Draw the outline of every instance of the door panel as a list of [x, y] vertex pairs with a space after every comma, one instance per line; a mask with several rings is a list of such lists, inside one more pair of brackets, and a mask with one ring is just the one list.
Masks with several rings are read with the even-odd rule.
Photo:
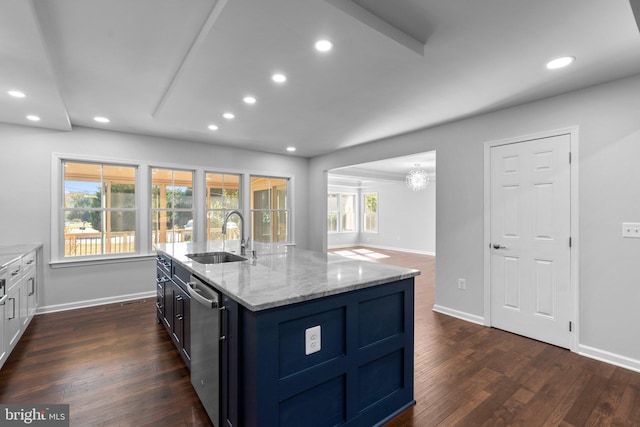
[[491, 148], [490, 220], [491, 228], [490, 268], [491, 284], [491, 312], [492, 326], [567, 348], [570, 346], [569, 334], [570, 304], [570, 165], [569, 161], [570, 135], [561, 135]]

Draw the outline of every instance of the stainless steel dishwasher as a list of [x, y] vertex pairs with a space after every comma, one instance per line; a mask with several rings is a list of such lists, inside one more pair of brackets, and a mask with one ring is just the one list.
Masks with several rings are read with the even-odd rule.
[[190, 277], [189, 292], [192, 299], [190, 316], [191, 336], [191, 382], [199, 397], [209, 417], [216, 427], [220, 427], [220, 341], [221, 319], [220, 294], [193, 275]]

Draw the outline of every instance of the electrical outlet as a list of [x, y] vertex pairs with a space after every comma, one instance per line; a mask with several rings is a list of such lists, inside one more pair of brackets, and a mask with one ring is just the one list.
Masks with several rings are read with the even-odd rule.
[[305, 330], [305, 354], [308, 355], [317, 352], [321, 350], [321, 325], [316, 326], [312, 327]]
[[622, 226], [622, 237], [629, 238], [640, 238], [640, 223], [623, 223]]
[[458, 281], [458, 289], [465, 290], [466, 290], [466, 279], [462, 278], [459, 278]]

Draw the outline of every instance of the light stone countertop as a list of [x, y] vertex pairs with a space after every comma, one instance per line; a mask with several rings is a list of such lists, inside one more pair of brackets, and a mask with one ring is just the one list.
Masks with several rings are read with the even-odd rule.
[[2, 269], [12, 262], [17, 260], [23, 256], [23, 255], [35, 250], [39, 249], [43, 245], [40, 243], [33, 243], [31, 244], [1, 245], [0, 246], [0, 270]]
[[[258, 259], [252, 260], [250, 255], [243, 261], [218, 264], [199, 264], [185, 255], [219, 251], [223, 250], [219, 243], [190, 243], [158, 244], [158, 254], [165, 254], [177, 261], [192, 273], [219, 291], [225, 294], [251, 311], [258, 311], [374, 286], [413, 277], [420, 274], [419, 270], [405, 268], [366, 261], [353, 260], [336, 255], [299, 249], [289, 245], [267, 244], [254, 243], [252, 249], [256, 249]], [[227, 246], [226, 251], [237, 253], [237, 244], [233, 247]]]

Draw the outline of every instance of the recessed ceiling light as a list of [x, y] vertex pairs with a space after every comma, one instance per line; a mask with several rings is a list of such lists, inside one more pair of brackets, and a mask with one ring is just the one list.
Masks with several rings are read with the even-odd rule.
[[218, 126], [214, 124], [212, 124], [208, 126], [208, 130], [209, 129], [213, 131], [218, 130]]
[[567, 57], [560, 57], [552, 60], [546, 64], [547, 69], [556, 69], [565, 67], [569, 65], [575, 61], [575, 57], [569, 56], [565, 56]]
[[40, 121], [40, 117], [35, 115], [29, 115], [25, 117], [27, 118], [27, 119], [31, 121]]
[[235, 118], [235, 115], [232, 113], [226, 112], [228, 113], [224, 113], [223, 116], [226, 119], [230, 120]]
[[255, 97], [251, 96], [247, 96], [243, 98], [243, 101], [248, 104], [255, 104], [257, 100], [256, 99]]
[[322, 39], [324, 40], [320, 40], [316, 41], [315, 45], [315, 49], [321, 52], [327, 52], [333, 49], [333, 44], [330, 40]]
[[287, 151], [292, 152], [296, 151], [296, 148], [292, 146], [290, 146], [286, 148]]
[[101, 123], [108, 123], [111, 121], [108, 118], [99, 116], [95, 116], [97, 117], [94, 117], [94, 121]]
[[25, 93], [22, 92], [17, 90], [12, 90], [8, 91], [8, 93], [10, 96], [18, 98], [23, 98], [26, 96]]
[[273, 81], [278, 83], [282, 83], [286, 82], [287, 78], [284, 74], [278, 73], [277, 73], [273, 75], [272, 78]]

